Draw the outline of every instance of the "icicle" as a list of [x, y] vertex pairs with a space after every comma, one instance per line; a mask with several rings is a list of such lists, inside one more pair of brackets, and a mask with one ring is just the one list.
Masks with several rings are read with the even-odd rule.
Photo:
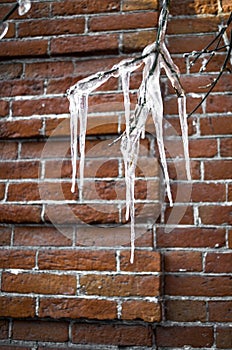
[[9, 27], [9, 23], [7, 22], [0, 22], [0, 39], [1, 39], [5, 36], [7, 32]]
[[19, 5], [18, 12], [20, 16], [22, 16], [28, 12], [30, 10], [31, 6], [31, 1], [29, 0], [17, 0], [17, 1]]
[[126, 125], [126, 133], [128, 138], [129, 138], [130, 124], [129, 126], [130, 120], [130, 97], [129, 92], [130, 76], [131, 72], [124, 69], [120, 69], [121, 73], [122, 86], [124, 98], [125, 117]]
[[78, 123], [79, 107], [80, 109], [79, 102], [79, 98], [78, 94], [77, 96], [73, 94], [68, 97], [69, 99], [70, 105], [69, 110], [70, 108], [70, 123], [71, 143], [71, 151], [72, 171], [72, 183], [71, 192], [74, 193], [75, 191], [76, 172], [77, 152], [77, 135]]
[[181, 127], [183, 144], [185, 161], [186, 171], [188, 181], [189, 180], [191, 180], [190, 162], [189, 155], [189, 151], [188, 132], [187, 118], [186, 107], [186, 96], [184, 95], [179, 97], [178, 98], [178, 106], [180, 123]]
[[80, 184], [79, 188], [80, 190], [80, 194], [82, 194], [83, 184], [84, 174], [84, 170], [85, 150], [85, 146], [86, 130], [87, 124], [88, 104], [88, 94], [84, 94], [79, 97], [80, 99], [79, 121], [80, 125], [79, 139], [80, 159], [79, 171], [80, 177]]

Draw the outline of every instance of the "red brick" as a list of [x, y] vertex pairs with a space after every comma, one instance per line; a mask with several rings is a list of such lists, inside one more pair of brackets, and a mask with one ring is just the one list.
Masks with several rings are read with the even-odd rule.
[[169, 251], [171, 252], [166, 252], [164, 255], [164, 261], [165, 271], [169, 272], [180, 271], [202, 271], [202, 254], [199, 252], [174, 251]]
[[103, 276], [95, 275], [80, 276], [80, 286], [82, 294], [90, 295], [111, 296], [122, 296], [126, 297], [133, 296], [156, 296], [160, 294], [160, 281], [159, 277], [155, 276], [143, 275], [102, 275]]
[[0, 148], [1, 156], [1, 160], [5, 159], [6, 160], [12, 159], [16, 159], [18, 155], [18, 146], [17, 142], [6, 142], [2, 141], [1, 143], [0, 141]]
[[117, 305], [115, 301], [113, 301], [98, 299], [68, 298], [59, 298], [57, 299], [51, 298], [40, 299], [39, 317], [48, 317], [56, 319], [65, 317], [73, 319], [82, 318], [103, 320], [106, 319], [115, 319], [117, 315]]
[[207, 180], [212, 180], [219, 179], [217, 180], [224, 179], [230, 179], [231, 177], [232, 161], [230, 160], [214, 160], [216, 161], [212, 161], [204, 162], [204, 167], [205, 171], [204, 172], [206, 181]]
[[207, 253], [206, 258], [205, 266], [205, 270], [206, 272], [221, 273], [231, 273], [232, 269], [231, 260], [232, 262], [232, 254], [230, 253], [224, 253], [226, 254], [218, 253]]
[[10, 161], [8, 162], [1, 162], [0, 165], [0, 178], [3, 179], [21, 179], [32, 178], [36, 178], [39, 176], [40, 170], [40, 163], [36, 161], [31, 161], [27, 162], [23, 161], [18, 161], [16, 162]]
[[50, 3], [48, 2], [37, 3], [35, 2], [29, 11], [23, 17], [19, 15], [17, 11], [13, 13], [13, 18], [16, 19], [20, 20], [25, 19], [37, 18], [46, 17], [50, 17]]
[[118, 206], [111, 204], [93, 204], [89, 205], [81, 204], [74, 204], [66, 205], [47, 205], [45, 208], [45, 219], [46, 221], [58, 224], [91, 224], [107, 224], [118, 223], [119, 219]]
[[206, 303], [202, 301], [182, 300], [167, 300], [165, 307], [166, 313], [166, 319], [170, 321], [181, 322], [205, 322], [206, 320]]
[[10, 245], [11, 241], [11, 228], [7, 227], [0, 227], [0, 246], [3, 246]]
[[[171, 137], [175, 136], [176, 137], [177, 135], [182, 136], [182, 134], [179, 117], [173, 116], [167, 116], [164, 120], [164, 133], [165, 137], [171, 136]], [[170, 114], [177, 113], [177, 101], [176, 97], [169, 97], [165, 102], [165, 107]], [[188, 129], [188, 135], [190, 136], [197, 133], [196, 132], [195, 117], [191, 117], [187, 119]], [[196, 103], [196, 102], [193, 98], [189, 99], [189, 109], [191, 110], [195, 107]], [[170, 148], [166, 151], [171, 151], [170, 153], [172, 153], [172, 149], [173, 148]], [[179, 140], [178, 144], [181, 145], [182, 140]], [[173, 142], [174, 145], [176, 145], [176, 142]]]
[[154, 302], [137, 300], [126, 301], [122, 303], [122, 319], [127, 320], [135, 320], [140, 319], [146, 322], [159, 322], [161, 318], [161, 309], [159, 304]]
[[5, 184], [0, 183], [0, 200], [3, 200], [5, 196]]
[[199, 215], [201, 219], [201, 222], [205, 224], [213, 224], [220, 225], [231, 224], [232, 222], [232, 217], [231, 206], [226, 206], [211, 205], [207, 206], [200, 206], [199, 209]]
[[3, 64], [3, 62], [1, 62], [0, 71], [0, 73], [2, 81], [14, 79], [21, 78], [22, 73], [23, 71], [23, 67], [22, 63], [18, 63], [14, 62], [15, 63], [9, 63]]
[[9, 273], [3, 273], [2, 278], [2, 291], [8, 292], [23, 293], [49, 294], [59, 294], [72, 295], [76, 293], [76, 277], [68, 275], [43, 274], [37, 273], [39, 274], [20, 273], [16, 275]]
[[41, 201], [52, 200], [60, 201], [67, 200], [78, 200], [78, 193], [73, 194], [71, 191], [71, 183], [67, 183], [61, 182], [63, 183], [55, 182], [57, 183], [47, 182], [42, 183], [28, 183], [10, 184], [8, 188], [8, 192], [7, 199], [9, 201], [34, 201], [43, 200]]
[[62, 54], [86, 54], [86, 53], [90, 54], [94, 52], [94, 54], [101, 53], [118, 53], [118, 35], [114, 34], [110, 35], [109, 35], [80, 36], [76, 37], [62, 38], [55, 38], [51, 39], [51, 55]]
[[6, 339], [8, 338], [8, 334], [9, 328], [8, 321], [6, 320], [1, 320], [0, 323], [0, 339], [3, 340], [1, 339]]
[[147, 13], [125, 14], [119, 15], [103, 16], [99, 16], [91, 18], [89, 22], [89, 31], [104, 31], [129, 29], [146, 28], [157, 26], [157, 13], [153, 12], [145, 12]]
[[30, 317], [34, 317], [35, 315], [35, 300], [34, 298], [26, 297], [6, 297], [2, 296], [1, 298], [0, 296], [0, 316], [3, 317], [23, 318]]
[[145, 10], [157, 10], [158, 8], [158, 1], [156, 0], [123, 0], [122, 6], [122, 10], [124, 11], [128, 11]]
[[3, 138], [20, 138], [25, 137], [23, 138], [36, 137], [40, 137], [41, 135], [42, 121], [37, 119], [31, 119], [29, 120], [21, 120], [5, 121], [1, 121], [0, 124], [0, 137]]
[[57, 98], [46, 98], [48, 99], [43, 98], [38, 100], [24, 100], [22, 101], [18, 100], [13, 102], [13, 106], [12, 107], [14, 116], [28, 116], [35, 115], [54, 114], [58, 114], [67, 113], [68, 111], [68, 102], [67, 98], [59, 97]]
[[47, 250], [43, 251], [40, 251], [38, 259], [40, 269], [51, 270], [85, 270], [89, 271], [93, 270], [104, 271], [104, 270], [113, 271], [116, 269], [115, 255], [115, 251], [103, 251], [95, 250], [97, 251], [85, 250]]
[[190, 327], [184, 326], [162, 327], [158, 326], [156, 330], [156, 339], [158, 347], [174, 347], [172, 348], [179, 347], [189, 346], [196, 347], [211, 347], [214, 341], [213, 332], [213, 328], [206, 326], [207, 327], [195, 326]]
[[218, 4], [217, 0], [203, 0], [199, 1], [185, 0], [186, 1], [180, 0], [176, 0], [175, 3], [170, 5], [170, 10], [173, 16], [174, 15], [190, 15], [199, 14], [197, 15], [204, 14], [217, 14], [218, 8]]
[[52, 19], [36, 20], [28, 21], [23, 23], [19, 23], [18, 29], [18, 33], [19, 37], [27, 37], [55, 35], [74, 34], [79, 34], [84, 33], [85, 27], [85, 18], [77, 18], [69, 19], [63, 18], [61, 19]]
[[8, 97], [22, 95], [36, 95], [43, 94], [44, 89], [43, 82], [41, 81], [21, 80], [13, 80], [11, 81], [7, 81], [2, 83], [0, 87], [0, 92], [1, 96], [5, 96]]
[[34, 227], [33, 226], [29, 227], [25, 226], [25, 227], [18, 226], [20, 227], [15, 227], [14, 232], [14, 245], [17, 246], [72, 246], [73, 231], [73, 227], [63, 227], [59, 228], [51, 227], [38, 226]]
[[98, 344], [107, 345], [130, 346], [152, 346], [152, 331], [149, 326], [139, 325], [105, 324], [74, 324], [73, 327], [72, 338], [74, 343], [83, 344]]
[[[181, 82], [186, 93], [192, 92], [201, 93], [205, 93], [208, 91], [209, 87], [206, 86], [210, 84], [217, 78], [217, 74], [211, 74], [213, 73], [206, 75], [182, 74], [180, 77]], [[214, 92], [218, 91], [222, 92], [231, 90], [232, 86], [231, 80], [229, 74], [224, 74], [220, 79], [216, 85], [213, 90]], [[169, 93], [174, 93], [173, 89], [169, 84], [168, 88]], [[204, 21], [205, 23], [209, 23], [210, 26], [210, 18], [207, 18], [207, 21], [205, 18]], [[191, 20], [187, 19], [186, 21], [191, 24]], [[215, 18], [212, 18], [213, 22], [217, 25], [215, 21]], [[183, 17], [182, 19], [178, 19], [178, 21], [183, 21]], [[215, 119], [214, 116], [213, 119]], [[196, 20], [195, 18], [194, 21]], [[201, 20], [203, 19], [198, 19]]]
[[203, 139], [193, 140], [193, 139], [189, 141], [189, 153], [191, 158], [206, 157], [213, 157], [217, 155], [217, 144], [216, 140], [208, 139]]
[[218, 117], [204, 118], [200, 119], [200, 124], [201, 134], [204, 135], [224, 135], [228, 134], [228, 135], [232, 133], [232, 128], [231, 117], [229, 116], [216, 116]]
[[194, 276], [181, 275], [171, 276], [171, 275], [166, 277], [166, 289], [165, 293], [169, 295], [175, 295], [198, 296], [225, 296], [229, 295], [232, 291], [232, 287], [230, 277], [225, 276], [221, 277], [201, 276], [194, 275]]
[[187, 49], [187, 52], [192, 50], [199, 51], [201, 50], [208, 45], [211, 40], [214, 39], [214, 36], [207, 34], [203, 36], [198, 36], [191, 34], [193, 35], [177, 36], [172, 36], [172, 37], [168, 39], [168, 48], [169, 46], [170, 53], [174, 54], [186, 53], [186, 48], [192, 48], [189, 50]]
[[232, 99], [231, 95], [226, 95], [225, 93], [222, 95], [209, 95], [209, 96], [206, 101], [206, 112], [209, 113], [214, 113], [218, 112], [222, 113], [226, 112], [230, 112], [231, 109]]
[[222, 327], [218, 326], [216, 332], [216, 346], [219, 348], [227, 349], [231, 349], [232, 347], [232, 346], [231, 327]]
[[16, 205], [0, 204], [0, 222], [3, 223], [37, 223], [41, 222], [41, 207], [37, 205]]
[[161, 266], [161, 258], [159, 253], [154, 251], [135, 251], [134, 259], [134, 263], [132, 265], [130, 262], [130, 251], [121, 251], [120, 256], [120, 269], [121, 271], [142, 272], [160, 272]]
[[3, 350], [31, 350], [31, 347], [27, 347], [14, 345], [9, 346], [11, 345], [1, 345], [2, 349]]
[[17, 57], [24, 57], [43, 56], [47, 56], [48, 42], [47, 40], [25, 40], [27, 41], [11, 40], [13, 41], [5, 42], [1, 42], [0, 45], [0, 53], [1, 51], [0, 57], [4, 58]]
[[[173, 160], [175, 161], [168, 162], [168, 167], [169, 177], [174, 180], [176, 179], [179, 180], [186, 180], [187, 176], [186, 175], [186, 165], [184, 160]], [[190, 163], [191, 175], [192, 179], [194, 179], [195, 180], [200, 178], [200, 162], [198, 161], [191, 161]]]
[[68, 331], [69, 326], [67, 322], [61, 322], [39, 321], [21, 321], [17, 320], [13, 322], [13, 331], [12, 329], [13, 334], [12, 338], [15, 340], [31, 341], [56, 342], [65, 342], [69, 340]]
[[[40, 141], [28, 141], [30, 142], [25, 141], [21, 143], [20, 158], [23, 159], [23, 158], [28, 159], [38, 158], [47, 159], [52, 158], [61, 159], [70, 157], [71, 159], [70, 150], [70, 140], [66, 140], [52, 141], [49, 140], [48, 142]], [[65, 160], [62, 162], [65, 163]]]
[[0, 264], [1, 268], [25, 269], [29, 269], [34, 267], [35, 265], [35, 251], [29, 250], [22, 250], [16, 249], [18, 250], [6, 249], [1, 249], [0, 252]]
[[211, 18], [210, 17], [204, 18], [195, 18], [197, 17], [189, 18], [178, 18], [172, 17], [168, 24], [168, 28], [167, 30], [168, 34], [184, 34], [212, 32], [217, 32], [218, 30], [218, 26], [219, 22], [215, 17]]
[[220, 247], [225, 246], [225, 229], [219, 228], [220, 229], [210, 228], [197, 228], [175, 228], [169, 232], [165, 232], [165, 229], [161, 228], [157, 228], [156, 240], [157, 238], [157, 246], [161, 248], [161, 247], [165, 248], [172, 247], [184, 247], [182, 248], [189, 247]]
[[193, 209], [192, 207], [185, 205], [187, 206], [180, 206], [176, 205], [173, 207], [168, 207], [165, 212], [165, 223], [172, 224], [194, 224]]
[[[232, 305], [232, 301], [210, 301], [209, 304], [209, 321], [216, 322], [232, 322], [232, 315], [231, 311]], [[228, 295], [231, 295], [229, 292]]]
[[7, 101], [2, 100], [1, 102], [0, 100], [0, 117], [3, 117], [8, 116], [9, 112], [9, 102]]
[[[170, 96], [164, 100], [164, 114], [172, 115], [173, 114], [178, 114], [178, 104], [176, 96]], [[191, 113], [192, 111], [198, 104], [201, 100], [201, 99], [197, 97], [187, 96], [187, 105], [186, 110], [187, 108], [187, 113]], [[197, 110], [198, 113], [202, 113], [202, 107], [200, 106]], [[172, 127], [175, 127], [177, 132], [178, 132], [179, 126], [178, 124], [178, 129], [172, 122]], [[188, 132], [188, 134], [191, 134], [191, 128]], [[175, 118], [178, 123], [179, 125], [179, 122], [177, 118]]]
[[226, 139], [221, 139], [220, 142], [220, 153], [222, 157], [231, 157], [232, 155], [232, 139], [230, 138]]
[[65, 75], [68, 75], [73, 73], [74, 66], [72, 61], [63, 61], [59, 60], [61, 61], [54, 61], [56, 62], [49, 61], [45, 61], [33, 63], [26, 63], [25, 68], [25, 77], [27, 78], [34, 79], [32, 78], [41, 79], [54, 77], [58, 78], [59, 77], [63, 77], [65, 71]]
[[148, 30], [146, 31], [141, 31], [137, 32], [125, 33], [123, 35], [123, 52], [126, 53], [134, 52], [143, 50], [145, 46], [154, 42], [156, 38], [156, 35], [154, 31]]
[[120, 2], [117, 0], [90, 0], [86, 1], [80, 0], [66, 0], [59, 4], [55, 2], [52, 5], [52, 14], [55, 15], [71, 15], [82, 14], [91, 13], [106, 12], [110, 12], [119, 11], [120, 7]]
[[232, 10], [232, 6], [230, 0], [222, 0], [222, 8], [224, 12], [231, 12]]

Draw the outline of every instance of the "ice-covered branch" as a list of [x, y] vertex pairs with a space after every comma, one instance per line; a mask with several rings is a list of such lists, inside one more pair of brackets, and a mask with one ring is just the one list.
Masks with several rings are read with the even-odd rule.
[[[79, 144], [80, 142], [80, 187], [82, 188], [83, 179], [84, 153], [84, 143], [86, 127], [87, 109], [87, 104], [88, 94], [103, 84], [111, 77], [121, 77], [124, 99], [126, 125], [126, 129], [121, 138], [121, 151], [124, 159], [126, 190], [126, 219], [131, 219], [131, 263], [134, 259], [135, 219], [135, 201], [134, 196], [135, 174], [139, 150], [140, 139], [143, 135], [148, 114], [151, 112], [155, 126], [158, 147], [166, 184], [168, 198], [171, 206], [173, 205], [166, 159], [163, 136], [163, 104], [160, 83], [160, 72], [163, 67], [168, 78], [177, 94], [180, 123], [182, 132], [185, 158], [186, 158], [186, 171], [188, 179], [190, 179], [190, 171], [188, 149], [188, 134], [187, 125], [186, 102], [185, 95], [179, 79], [179, 72], [177, 67], [174, 63], [165, 44], [165, 36], [169, 12], [169, 0], [164, 0], [161, 12], [159, 18], [157, 34], [155, 42], [145, 48], [141, 56], [135, 58], [124, 60], [107, 71], [103, 72], [99, 72], [80, 81], [67, 91], [67, 96], [70, 100], [71, 128], [71, 144], [73, 171], [72, 184], [72, 191], [75, 190], [77, 147], [77, 138], [78, 120], [80, 124]], [[130, 83], [130, 74], [141, 66], [143, 63], [144, 65], [142, 81], [139, 89], [137, 103], [133, 114], [131, 116], [130, 105], [129, 89]]]

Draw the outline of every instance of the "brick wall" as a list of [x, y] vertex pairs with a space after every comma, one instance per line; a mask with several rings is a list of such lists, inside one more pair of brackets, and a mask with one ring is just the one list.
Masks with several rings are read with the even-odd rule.
[[[189, 120], [189, 131], [192, 183], [186, 180], [175, 96], [166, 78], [161, 78], [165, 104], [165, 142], [173, 196], [175, 200], [174, 208], [170, 208], [165, 198], [160, 167], [157, 157], [154, 128], [149, 119], [146, 128], [146, 138], [142, 141], [136, 177], [136, 242], [135, 263], [130, 265], [130, 228], [125, 219], [125, 190], [123, 165], [118, 143], [108, 146], [124, 129], [123, 101], [120, 80], [111, 79], [90, 96], [90, 109], [86, 143], [85, 182], [83, 193], [78, 190], [78, 179], [75, 194], [70, 193], [71, 183], [70, 139], [68, 102], [64, 94], [66, 89], [83, 77], [111, 67], [123, 58], [139, 54], [146, 45], [154, 40], [160, 3], [155, 0], [49, 0], [33, 2], [30, 12], [23, 17], [13, 14], [8, 34], [0, 43], [0, 117], [1, 155], [0, 172], [0, 349], [42, 350], [55, 349], [184, 349], [232, 349], [232, 312], [231, 251], [232, 245], [231, 207], [232, 195], [231, 172], [232, 166], [231, 73], [225, 73], [209, 98]], [[186, 91], [189, 111], [200, 101], [206, 91], [205, 86], [215, 78], [226, 53], [222, 50], [209, 64], [208, 72], [199, 76], [199, 63], [189, 71], [182, 53], [201, 49], [212, 38], [222, 19], [226, 19], [232, 9], [230, 1], [204, 0], [174, 0], [171, 5], [171, 16], [168, 28], [167, 44], [181, 71], [183, 85]], [[133, 74], [131, 84], [131, 99], [134, 104], [141, 76], [140, 71]], [[0, 0], [0, 19], [11, 9], [13, 1]]]

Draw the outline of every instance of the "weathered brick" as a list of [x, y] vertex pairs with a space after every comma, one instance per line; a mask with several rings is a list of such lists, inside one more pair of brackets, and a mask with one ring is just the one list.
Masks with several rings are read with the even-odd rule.
[[224, 135], [228, 134], [228, 135], [232, 133], [232, 128], [231, 117], [227, 116], [218, 116], [216, 117], [204, 118], [200, 119], [200, 124], [201, 134], [204, 135]]
[[9, 113], [9, 102], [3, 100], [1, 101], [0, 102], [0, 117], [4, 117], [8, 115]]
[[209, 304], [209, 321], [216, 322], [232, 322], [232, 315], [231, 311], [232, 305], [232, 301], [210, 301]]
[[0, 204], [0, 222], [3, 223], [37, 223], [41, 222], [41, 207], [37, 205], [21, 205], [13, 204], [15, 205], [4, 204]]
[[14, 232], [14, 240], [13, 244], [16, 246], [71, 246], [73, 238], [73, 227], [60, 227], [60, 228], [40, 226], [36, 227], [30, 226], [18, 226], [20, 227], [15, 227]]
[[54, 114], [58, 114], [67, 113], [68, 111], [68, 102], [67, 98], [59, 97], [55, 98], [46, 98], [48, 99], [43, 98], [38, 100], [30, 100], [32, 99], [24, 100], [18, 100], [13, 102], [12, 111], [13, 109], [13, 115], [16, 116], [28, 116], [35, 115]]
[[66, 76], [73, 73], [74, 66], [72, 61], [39, 61], [39, 62], [27, 63], [25, 66], [25, 76], [26, 78], [35, 79], [41, 79], [54, 77], [58, 78], [59, 77], [63, 77], [65, 71]]
[[157, 10], [158, 8], [158, 1], [156, 0], [123, 0], [122, 7], [123, 11], [128, 11], [145, 10]]
[[165, 289], [166, 289], [165, 293], [169, 295], [204, 296], [226, 296], [232, 292], [232, 287], [229, 275], [227, 276], [214, 277], [208, 276], [201, 276], [193, 275], [195, 276], [180, 275], [166, 276], [166, 285]]
[[101, 275], [103, 276], [95, 275], [80, 276], [80, 286], [82, 294], [90, 295], [111, 296], [156, 296], [160, 294], [160, 281], [159, 277], [155, 276], [135, 275], [136, 276], [128, 275]]
[[26, 297], [6, 297], [2, 296], [1, 298], [0, 296], [0, 316], [3, 317], [23, 318], [30, 317], [34, 317], [35, 315], [35, 300], [34, 298]]
[[152, 302], [148, 301], [143, 301], [139, 300], [135, 301], [130, 300], [132, 301], [126, 301], [122, 303], [122, 319], [127, 320], [133, 320], [140, 319], [146, 322], [159, 322], [161, 318], [161, 309], [159, 303]]
[[190, 327], [184, 326], [162, 327], [160, 326], [156, 328], [156, 333], [157, 345], [161, 347], [174, 347], [172, 348], [179, 347], [189, 346], [196, 347], [212, 347], [214, 339], [213, 334], [213, 327], [205, 326], [195, 326]]
[[[207, 19], [203, 17], [204, 18], [195, 18], [197, 17], [189, 18], [178, 18], [172, 17], [168, 24], [168, 28], [167, 30], [168, 34], [185, 34], [198, 33], [217, 32], [218, 28], [219, 21], [214, 17], [213, 18], [207, 17]], [[191, 81], [190, 84], [192, 83]]]
[[11, 228], [7, 227], [3, 227], [5, 226], [1, 227], [0, 228], [0, 246], [3, 246], [10, 245], [11, 241]]
[[187, 0], [178, 0], [174, 2], [176, 3], [170, 5], [170, 10], [173, 16], [174, 15], [185, 15], [204, 14], [208, 15], [213, 14], [217, 14], [218, 8], [218, 4], [217, 0], [203, 0], [197, 1]]
[[21, 179], [32, 178], [36, 178], [39, 176], [40, 170], [40, 163], [37, 161], [27, 161], [29, 162], [23, 161], [18, 161], [16, 162], [10, 161], [6, 162], [1, 162], [0, 165], [0, 178], [3, 179]]
[[206, 257], [205, 266], [205, 270], [206, 272], [221, 273], [231, 273], [232, 269], [231, 263], [232, 259], [232, 254], [230, 253], [221, 254], [219, 253], [207, 253]]
[[123, 36], [123, 52], [126, 53], [134, 52], [143, 50], [146, 45], [153, 43], [156, 37], [156, 35], [153, 31], [148, 30], [144, 31], [134, 32], [128, 33], [124, 33]]
[[99, 299], [68, 298], [56, 298], [58, 299], [50, 298], [43, 298], [40, 300], [39, 317], [50, 317], [56, 319], [67, 317], [73, 319], [82, 318], [103, 320], [108, 319], [115, 319], [117, 316], [117, 305], [115, 301]]
[[230, 0], [222, 0], [222, 8], [224, 12], [231, 12], [232, 10], [232, 6]]
[[161, 268], [161, 258], [159, 253], [154, 251], [135, 251], [134, 259], [134, 263], [132, 265], [130, 262], [130, 252], [128, 251], [122, 251], [120, 254], [120, 269], [121, 271], [142, 272], [146, 271], [147, 272], [159, 272]]
[[8, 81], [1, 83], [0, 90], [0, 95], [2, 96], [9, 97], [21, 95], [21, 96], [26, 95], [36, 95], [43, 94], [44, 88], [44, 86], [43, 81], [19, 80], [11, 80], [13, 81]]
[[39, 274], [20, 273], [16, 275], [11, 273], [5, 272], [2, 277], [2, 291], [8, 292], [23, 293], [51, 294], [59, 294], [72, 295], [76, 293], [76, 277], [68, 275], [43, 274], [37, 273]]
[[217, 160], [213, 161], [208, 161], [204, 162], [204, 167], [205, 171], [204, 172], [205, 180], [210, 180], [230, 179], [231, 177], [232, 161], [230, 160]]
[[170, 52], [170, 53], [174, 54], [181, 53], [186, 53], [186, 48], [192, 48], [188, 51], [196, 50], [194, 51], [200, 51], [205, 47], [207, 46], [210, 41], [214, 39], [214, 38], [215, 37], [210, 34], [206, 34], [203, 36], [198, 36], [191, 34], [192, 35], [178, 36], [173, 36], [170, 38], [168, 38], [168, 45]]
[[3, 81], [7, 80], [16, 79], [21, 77], [23, 71], [23, 67], [22, 63], [15, 63], [17, 62], [11, 63], [5, 63], [4, 65], [2, 61], [0, 67], [0, 72], [1, 80]]
[[20, 40], [16, 40], [1, 42], [0, 45], [0, 57], [4, 58], [17, 57], [46, 56], [47, 54], [48, 45], [48, 41], [47, 40], [43, 40], [39, 39], [41, 40], [28, 40], [24, 41]]
[[119, 219], [118, 206], [111, 204], [93, 204], [89, 205], [85, 204], [70, 204], [68, 205], [63, 204], [59, 205], [46, 205], [45, 210], [45, 220], [49, 222], [50, 221], [57, 224], [77, 224], [75, 223], [82, 224], [97, 224], [101, 223], [107, 224], [118, 223]]
[[10, 323], [6, 320], [1, 320], [0, 323], [0, 337], [1, 341], [3, 339], [7, 339], [8, 337], [9, 328], [9, 324], [7, 323]]
[[130, 346], [152, 346], [152, 329], [148, 326], [139, 325], [105, 324], [74, 324], [73, 327], [72, 338], [74, 343], [83, 344], [98, 344], [107, 345]]
[[29, 269], [34, 267], [35, 265], [35, 251], [31, 250], [22, 250], [16, 249], [18, 250], [6, 249], [1, 249], [0, 251], [0, 255], [1, 259], [0, 260], [0, 264], [1, 268]]
[[61, 182], [63, 183], [55, 182], [57, 183], [47, 182], [41, 183], [28, 183], [10, 184], [8, 188], [8, 192], [7, 199], [9, 201], [36, 201], [43, 200], [41, 201], [52, 200], [60, 201], [67, 200], [74, 200], [78, 199], [78, 191], [74, 195], [71, 191], [71, 183], [67, 183]]
[[196, 248], [203, 247], [210, 247], [212, 248], [225, 246], [225, 229], [221, 228], [216, 229], [214, 228], [174, 228], [169, 232], [165, 232], [165, 229], [159, 227], [156, 234], [157, 246], [166, 248], [171, 247], [198, 247]]
[[231, 327], [222, 327], [218, 326], [216, 330], [216, 346], [219, 348], [227, 349], [231, 349], [232, 347], [232, 346]]
[[120, 7], [120, 1], [118, 0], [90, 0], [86, 1], [80, 0], [74, 0], [68, 1], [70, 0], [66, 0], [61, 3], [61, 4], [54, 2], [52, 4], [52, 14], [55, 15], [71, 15], [82, 14], [91, 13], [106, 12], [110, 12], [119, 11]]
[[33, 341], [60, 342], [65, 342], [69, 339], [68, 335], [68, 331], [69, 325], [67, 322], [62, 322], [40, 321], [24, 321], [16, 320], [13, 322], [12, 337], [15, 340]]
[[[21, 143], [20, 158], [23, 159], [28, 159], [39, 158], [45, 160], [52, 158], [64, 160], [62, 161], [65, 163], [64, 157], [71, 158], [70, 149], [70, 140], [49, 140], [48, 142], [44, 142], [42, 139], [39, 143], [39, 141], [24, 141]], [[53, 168], [55, 164], [54, 162], [53, 166]]]
[[206, 304], [204, 301], [182, 300], [167, 300], [166, 304], [165, 305], [166, 315], [166, 319], [170, 321], [181, 322], [205, 322], [206, 320]]
[[207, 206], [200, 206], [199, 209], [199, 215], [201, 219], [201, 222], [205, 224], [213, 224], [220, 225], [231, 224], [232, 222], [232, 215], [231, 206], [226, 206], [211, 205]]
[[225, 93], [222, 95], [211, 95], [207, 98], [206, 103], [206, 112], [209, 113], [214, 113], [218, 112], [223, 113], [228, 112], [231, 110], [232, 98], [230, 94], [226, 95]]
[[199, 252], [176, 251], [169, 251], [171, 252], [166, 252], [164, 255], [164, 261], [165, 271], [171, 272], [178, 271], [202, 271], [202, 254]]
[[102, 31], [130, 29], [145, 28], [153, 27], [157, 26], [157, 13], [153, 12], [148, 12], [144, 13], [126, 14], [119, 15], [103, 16], [99, 16], [91, 18], [89, 22], [89, 27], [90, 31]]
[[63, 18], [61, 19], [52, 19], [36, 20], [28, 21], [23, 23], [19, 23], [18, 29], [18, 33], [19, 37], [26, 37], [43, 36], [54, 35], [75, 34], [79, 34], [84, 33], [85, 27], [85, 18]]
[[220, 142], [220, 153], [222, 157], [231, 157], [232, 155], [232, 140], [231, 138], [221, 139]]
[[104, 35], [84, 36], [64, 38], [60, 37], [61, 38], [55, 38], [51, 39], [51, 55], [64, 54], [76, 54], [83, 55], [87, 53], [90, 54], [94, 52], [94, 54], [98, 54], [102, 53], [106, 54], [118, 53], [118, 35], [114, 34], [110, 35], [108, 34]]
[[0, 200], [3, 200], [5, 196], [5, 184], [0, 183]]
[[193, 209], [193, 208], [187, 205], [184, 207], [185, 206], [180, 206], [176, 205], [173, 207], [168, 207], [165, 212], [165, 223], [172, 224], [194, 224]]
[[[186, 164], [184, 160], [175, 160], [173, 161], [168, 161], [167, 163], [168, 167], [169, 177], [174, 180], [186, 180], [187, 176], [186, 175]], [[195, 180], [200, 178], [200, 162], [198, 161], [192, 161], [190, 162], [191, 178]]]
[[115, 255], [115, 251], [103, 251], [79, 250], [57, 250], [48, 250], [40, 251], [38, 259], [39, 268], [42, 270], [79, 270], [85, 270], [89, 271], [93, 270], [103, 271], [105, 270], [110, 271], [114, 271], [116, 268]]
[[4, 121], [0, 121], [0, 137], [5, 139], [12, 138], [21, 138], [40, 137], [41, 135], [42, 121], [38, 119], [32, 119], [28, 120], [20, 120]]

